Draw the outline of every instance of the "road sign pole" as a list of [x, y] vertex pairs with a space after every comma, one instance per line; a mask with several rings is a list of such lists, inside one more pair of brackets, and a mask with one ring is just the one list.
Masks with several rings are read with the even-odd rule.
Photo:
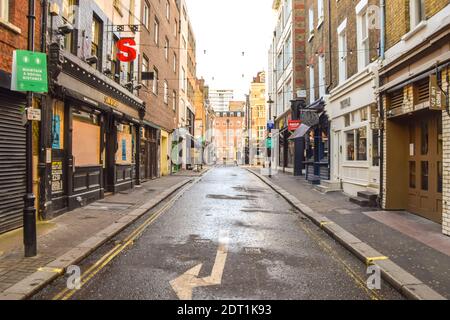
[[[26, 171], [27, 175], [26, 182], [26, 195], [24, 196], [23, 231], [24, 253], [25, 257], [33, 257], [37, 255], [36, 217], [35, 198], [33, 191], [33, 170], [32, 147], [32, 121], [27, 118], [26, 129]], [[35, 21], [35, 0], [29, 0], [28, 25], [28, 51], [34, 51]], [[27, 93], [27, 108], [33, 108], [33, 92], [29, 91]]]

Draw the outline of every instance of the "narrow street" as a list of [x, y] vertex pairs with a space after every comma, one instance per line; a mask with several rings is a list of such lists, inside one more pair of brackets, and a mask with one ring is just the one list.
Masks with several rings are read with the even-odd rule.
[[[33, 298], [36, 299], [86, 299], [91, 300], [114, 299], [306, 299], [403, 299], [400, 295], [385, 282], [381, 282], [381, 290], [368, 290], [367, 283], [366, 266], [300, 214], [288, 203], [260, 180], [243, 168], [229, 166], [213, 168], [196, 183], [187, 187], [182, 195], [155, 209], [95, 252], [81, 264], [81, 289], [72, 291], [66, 288], [67, 277], [61, 277]], [[102, 259], [110, 249], [131, 239], [130, 245], [106, 259]], [[128, 236], [144, 224], [141, 235], [134, 240]]]

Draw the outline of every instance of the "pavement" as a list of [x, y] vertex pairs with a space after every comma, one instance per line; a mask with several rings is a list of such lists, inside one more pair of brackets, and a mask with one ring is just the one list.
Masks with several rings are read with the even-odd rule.
[[193, 179], [185, 176], [167, 176], [159, 179], [151, 180], [133, 189], [113, 195], [84, 207], [64, 214], [50, 221], [38, 223], [38, 256], [31, 258], [24, 258], [21, 229], [0, 236], [0, 299], [22, 299], [29, 296], [55, 278], [69, 265], [86, 257], [94, 250], [123, 229], [144, 213]]
[[[426, 290], [430, 298], [439, 298], [436, 293], [448, 299], [450, 298], [450, 238], [442, 234], [440, 225], [407, 212], [391, 212], [374, 209], [363, 208], [349, 202], [349, 197], [341, 192], [333, 192], [325, 194], [320, 193], [302, 177], [295, 177], [289, 174], [279, 172], [270, 178], [261, 176], [259, 169], [249, 169], [278, 190], [282, 194], [288, 198], [293, 197], [292, 201], [296, 201], [299, 208], [310, 215], [312, 219], [323, 219], [331, 222], [323, 227], [333, 236], [338, 228], [349, 237], [342, 242], [352, 250], [351, 243], [357, 240], [375, 250], [380, 256], [387, 257], [389, 262], [398, 270], [402, 270], [401, 276], [408, 277], [408, 281], [414, 282], [414, 290], [419, 285]], [[392, 282], [401, 288], [404, 284]], [[389, 263], [381, 260], [379, 264], [387, 264]]]
[[303, 215], [289, 202], [251, 173], [242, 168], [231, 166], [213, 168], [194, 183], [182, 188], [178, 196], [148, 218], [138, 221], [99, 248], [78, 265], [81, 271], [80, 288], [76, 290], [67, 287], [68, 277], [60, 277], [36, 295], [32, 299], [83, 299], [87, 300], [124, 299], [147, 299], [151, 300], [180, 299], [184, 300], [231, 299], [253, 300], [258, 299], [304, 300], [331, 299], [336, 300], [405, 299], [402, 295], [382, 279], [379, 290], [367, 288], [367, 266]]

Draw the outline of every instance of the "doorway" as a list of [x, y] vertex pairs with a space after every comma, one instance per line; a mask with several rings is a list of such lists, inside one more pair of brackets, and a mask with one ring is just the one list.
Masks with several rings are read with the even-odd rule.
[[443, 166], [442, 118], [441, 114], [437, 112], [422, 115], [409, 122], [409, 143], [408, 172], [409, 177], [408, 200], [408, 210], [438, 223], [442, 223], [442, 208]]

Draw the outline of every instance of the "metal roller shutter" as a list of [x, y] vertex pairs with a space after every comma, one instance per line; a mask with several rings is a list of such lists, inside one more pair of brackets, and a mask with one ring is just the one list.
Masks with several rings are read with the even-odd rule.
[[0, 234], [17, 228], [21, 227], [23, 222], [23, 198], [26, 191], [26, 132], [22, 122], [22, 117], [21, 110], [26, 105], [25, 97], [5, 90], [0, 90]]

